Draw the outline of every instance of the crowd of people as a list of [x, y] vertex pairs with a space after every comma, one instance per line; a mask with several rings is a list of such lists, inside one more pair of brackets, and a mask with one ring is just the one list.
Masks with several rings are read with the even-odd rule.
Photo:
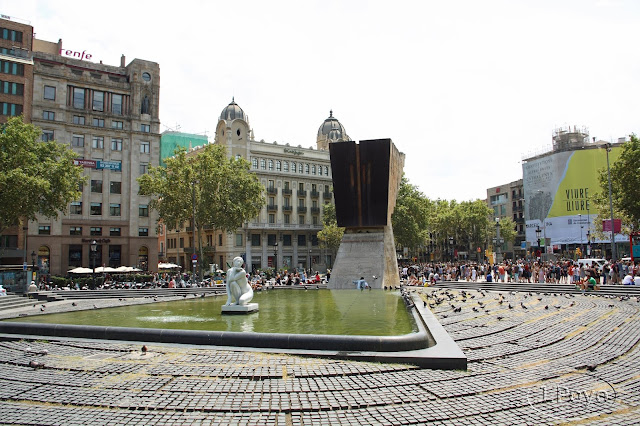
[[516, 259], [493, 264], [461, 261], [455, 262], [435, 262], [415, 264], [406, 264], [399, 267], [400, 278], [409, 285], [428, 285], [441, 281], [453, 281], [523, 283], [548, 283], [571, 284], [584, 288], [591, 279], [598, 285], [603, 284], [617, 284], [632, 285], [636, 282], [635, 277], [640, 277], [640, 264], [620, 260], [609, 262], [601, 266], [593, 262], [580, 263], [573, 260], [546, 261], [538, 260]]

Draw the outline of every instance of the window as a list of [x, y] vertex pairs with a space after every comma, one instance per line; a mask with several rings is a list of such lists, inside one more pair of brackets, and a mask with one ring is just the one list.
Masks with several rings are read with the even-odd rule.
[[311, 168], [312, 175], [316, 175], [316, 165], [312, 165]]
[[271, 213], [270, 212], [268, 219], [270, 224], [275, 224], [275, 214]]
[[90, 214], [93, 215], [102, 215], [102, 203], [96, 202], [91, 202], [90, 207]]
[[289, 163], [288, 161], [284, 161], [283, 164], [283, 170], [284, 172], [288, 172], [289, 170]]
[[218, 234], [218, 245], [221, 246], [222, 246], [223, 242], [222, 244], [222, 234]]
[[310, 170], [309, 168], [309, 164], [307, 162], [305, 165], [305, 173], [308, 174], [309, 174]]
[[82, 227], [76, 226], [71, 226], [70, 229], [70, 235], [82, 235]]
[[72, 266], [81, 266], [82, 262], [82, 252], [83, 246], [81, 245], [69, 245], [69, 265]]
[[273, 180], [268, 180], [268, 189], [274, 190], [275, 188], [275, 181]]
[[79, 109], [84, 109], [85, 103], [84, 105], [85, 99], [85, 90], [81, 88], [73, 88], [73, 90], [72, 97], [73, 95], [72, 103], [73, 107]]
[[121, 115], [122, 113], [122, 104], [123, 96], [118, 94], [112, 94], [111, 110], [113, 114]]
[[111, 227], [110, 230], [110, 236], [121, 236], [121, 228], [119, 227]]
[[251, 245], [254, 247], [259, 247], [261, 244], [261, 235], [259, 234], [251, 234]]
[[328, 166], [324, 166], [324, 175], [327, 176], [329, 175], [328, 170]]
[[78, 116], [74, 115], [72, 120], [73, 124], [80, 125], [84, 125], [85, 123], [85, 117], [83, 116]]
[[82, 135], [73, 135], [72, 137], [72, 141], [71, 146], [74, 147], [84, 147], [84, 136]]
[[273, 171], [274, 167], [274, 162], [273, 160], [269, 160], [268, 165], [268, 169], [269, 171]]
[[282, 240], [283, 246], [291, 246], [292, 244], [292, 238], [290, 234], [285, 234], [282, 236]]
[[40, 225], [38, 228], [38, 234], [41, 235], [50, 235], [50, 226], [48, 225]]
[[54, 139], [54, 131], [52, 130], [43, 130], [42, 133], [42, 141], [44, 142], [53, 141]]
[[304, 191], [304, 184], [303, 182], [299, 182], [298, 187], [298, 191], [300, 192]]
[[318, 175], [322, 176], [323, 173], [323, 169], [321, 165], [319, 165], [318, 168]]
[[298, 201], [298, 207], [305, 207], [305, 199], [303, 198], [299, 198]]
[[284, 214], [284, 224], [290, 224], [290, 214]]
[[97, 118], [93, 118], [92, 123], [93, 126], [96, 127], [104, 127], [104, 119]]
[[299, 234], [298, 237], [298, 246], [306, 246], [306, 235], [302, 234]]
[[90, 235], [95, 236], [102, 236], [102, 227], [91, 227], [90, 230]]
[[102, 193], [103, 181], [101, 180], [91, 180], [91, 192], [94, 193]]
[[299, 215], [298, 222], [300, 224], [304, 224], [305, 222], [305, 216], [303, 215]]
[[315, 216], [312, 217], [312, 221], [313, 225], [318, 225], [318, 216], [313, 215]]
[[110, 181], [110, 193], [113, 194], [121, 194], [121, 182], [112, 181], [111, 183]]
[[140, 163], [139, 167], [140, 175], [146, 174], [148, 171], [148, 164], [144, 163]]
[[117, 203], [110, 203], [110, 216], [121, 216], [121, 205]]
[[120, 138], [112, 138], [111, 143], [111, 150], [114, 151], [122, 151], [122, 139]]
[[55, 112], [49, 111], [43, 111], [43, 119], [45, 120], [54, 121], [55, 119]]
[[260, 167], [262, 170], [266, 170], [266, 160], [264, 159], [260, 159]]
[[148, 133], [150, 132], [150, 125], [146, 124], [141, 124], [141, 132]]
[[44, 88], [44, 99], [47, 100], [55, 100], [56, 94], [56, 88], [53, 86], [49, 86], [45, 85]]
[[82, 202], [74, 201], [76, 202], [71, 202], [70, 207], [70, 214], [74, 214], [81, 215], [82, 213]]
[[150, 142], [146, 141], [141, 141], [140, 144], [140, 153], [150, 153]]
[[280, 160], [276, 160], [276, 171], [281, 171], [282, 169], [282, 164]]
[[147, 227], [140, 227], [138, 231], [139, 236], [147, 236], [149, 235], [149, 231]]
[[254, 169], [258, 169], [258, 159], [256, 158], [252, 158], [252, 168]]
[[0, 102], [0, 114], [7, 116], [18, 116], [22, 114], [23, 110], [23, 105], [4, 102]]
[[243, 244], [243, 235], [239, 233], [235, 234], [235, 246], [237, 247], [241, 247]]
[[139, 204], [139, 216], [142, 217], [148, 217], [149, 215], [149, 210], [148, 205]]
[[0, 73], [2, 73], [23, 76], [24, 74], [24, 64], [4, 60], [0, 60]]
[[[1, 28], [0, 36], [3, 39], [17, 42], [22, 43], [22, 39], [23, 35], [21, 31], [8, 29], [6, 28]], [[2, 17], [5, 18], [5, 16]]]
[[301, 175], [303, 172], [303, 165], [302, 163], [298, 163], [298, 171]]
[[104, 149], [104, 137], [100, 136], [93, 136], [92, 139], [92, 148], [97, 149]]
[[94, 91], [93, 96], [93, 102], [92, 107], [94, 111], [104, 111], [104, 92], [100, 91]]
[[114, 129], [123, 129], [123, 122], [121, 121], [112, 121], [112, 126], [110, 126]]
[[291, 170], [293, 173], [297, 173], [297, 166], [296, 164], [298, 163], [292, 162], [291, 166]]

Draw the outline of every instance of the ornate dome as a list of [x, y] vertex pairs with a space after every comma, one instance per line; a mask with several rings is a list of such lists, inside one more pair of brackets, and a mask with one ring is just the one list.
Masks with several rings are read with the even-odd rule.
[[325, 139], [329, 142], [344, 141], [349, 141], [351, 140], [347, 134], [345, 128], [333, 115], [332, 109], [330, 115], [323, 123], [320, 127], [318, 131], [317, 140]]
[[239, 107], [235, 102], [233, 97], [232, 102], [223, 109], [220, 115], [220, 120], [232, 121], [236, 119], [241, 119], [248, 123], [248, 115], [245, 114], [241, 107]]

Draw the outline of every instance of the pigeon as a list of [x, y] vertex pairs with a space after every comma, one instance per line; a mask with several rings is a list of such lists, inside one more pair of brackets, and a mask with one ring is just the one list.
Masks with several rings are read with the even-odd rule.
[[471, 309], [475, 312], [478, 312], [478, 309], [475, 307], [474, 307]]
[[72, 302], [72, 306], [77, 306], [77, 303], [76, 302]]
[[422, 302], [424, 303], [424, 307], [427, 307], [427, 302], [426, 301]]
[[497, 317], [498, 320], [501, 320], [505, 317], [500, 316]]
[[98, 309], [97, 305], [94, 304], [93, 307], [94, 309]]
[[148, 349], [146, 345], [143, 345], [141, 349], [141, 352], [144, 354], [146, 354]]
[[36, 361], [30, 361], [29, 366], [35, 369], [42, 368], [44, 367], [44, 364], [40, 363]]
[[548, 310], [549, 306], [547, 304], [544, 309], [547, 310]]
[[463, 308], [459, 307], [455, 309], [454, 308], [454, 312], [458, 312], [457, 313], [461, 312], [461, 309]]
[[45, 309], [41, 307], [40, 310], [42, 311], [46, 310]]

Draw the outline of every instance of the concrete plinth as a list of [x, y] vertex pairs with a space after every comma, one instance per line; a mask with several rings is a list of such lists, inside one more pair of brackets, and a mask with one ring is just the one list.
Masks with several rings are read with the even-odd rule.
[[227, 305], [222, 306], [222, 314], [248, 314], [253, 312], [258, 311], [259, 303], [250, 303], [246, 305], [233, 305], [225, 306]]
[[366, 281], [372, 289], [380, 289], [386, 286], [400, 286], [393, 234], [391, 226], [387, 226], [383, 228], [357, 231], [347, 230], [342, 239], [328, 285], [328, 289], [355, 289], [354, 280], [359, 280], [362, 276]]

